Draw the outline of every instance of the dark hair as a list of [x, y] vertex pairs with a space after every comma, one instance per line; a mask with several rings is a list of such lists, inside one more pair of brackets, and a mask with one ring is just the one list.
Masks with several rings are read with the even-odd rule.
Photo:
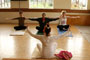
[[20, 9], [19, 14], [23, 14], [23, 10], [22, 12]]
[[49, 24], [47, 24], [47, 27], [49, 27]]
[[51, 31], [51, 29], [48, 24], [47, 27], [45, 29], [46, 36], [50, 36], [49, 35]]
[[44, 13], [42, 13], [42, 15], [47, 15]]

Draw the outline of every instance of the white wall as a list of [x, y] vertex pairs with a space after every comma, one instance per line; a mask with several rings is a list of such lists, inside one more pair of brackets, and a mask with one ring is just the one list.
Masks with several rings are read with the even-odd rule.
[[[21, 1], [20, 3], [20, 7], [23, 8], [29, 8], [29, 0], [27, 1]], [[12, 1], [11, 4], [11, 8], [18, 8], [19, 6], [19, 1]]]
[[89, 11], [90, 9], [90, 0], [88, 0], [88, 7], [87, 5]]
[[71, 7], [71, 0], [54, 0], [54, 8], [57, 8], [55, 9], [59, 8], [60, 10], [60, 8], [65, 9], [70, 9]]

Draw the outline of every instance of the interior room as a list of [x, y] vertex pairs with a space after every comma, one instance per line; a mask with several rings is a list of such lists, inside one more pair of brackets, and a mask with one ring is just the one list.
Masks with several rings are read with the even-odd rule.
[[90, 60], [90, 0], [0, 0], [0, 60]]

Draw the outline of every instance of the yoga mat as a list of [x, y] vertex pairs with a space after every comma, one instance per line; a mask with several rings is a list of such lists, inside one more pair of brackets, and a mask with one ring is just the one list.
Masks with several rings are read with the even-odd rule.
[[25, 30], [17, 30], [19, 31], [15, 31], [10, 34], [10, 36], [23, 36], [25, 34]]
[[[57, 29], [59, 34], [63, 34], [65, 32], [67, 31], [60, 31], [58, 27]], [[68, 36], [66, 37], [73, 37], [72, 32], [70, 31]]]
[[38, 31], [36, 34], [39, 35], [43, 35], [43, 32]]

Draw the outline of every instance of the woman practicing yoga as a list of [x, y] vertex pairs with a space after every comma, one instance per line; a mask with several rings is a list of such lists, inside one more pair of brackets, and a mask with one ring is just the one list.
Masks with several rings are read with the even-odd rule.
[[[24, 25], [25, 20], [26, 20], [24, 16], [23, 15], [23, 11], [19, 11], [19, 17], [14, 18], [10, 18], [10, 20], [18, 20], [19, 24], [18, 22], [18, 26], [15, 26], [14, 29], [17, 30], [24, 30], [28, 27]], [[8, 20], [9, 20], [9, 19], [8, 18]]]
[[39, 32], [43, 32], [44, 26], [48, 23], [52, 21], [55, 21], [59, 19], [59, 17], [55, 18], [50, 18], [46, 17], [46, 14], [44, 13], [42, 13], [42, 17], [38, 18], [26, 18], [32, 21], [36, 21], [39, 22], [39, 26], [36, 27], [36, 28]]
[[51, 28], [47, 25], [49, 24], [47, 24], [44, 29], [43, 32], [44, 30], [44, 35], [35, 35], [30, 32], [29, 27], [27, 30], [30, 35], [35, 38], [41, 41], [42, 45], [42, 46], [41, 48], [39, 43], [39, 46], [37, 43], [37, 46], [41, 54], [41, 58], [52, 58], [56, 56], [54, 56], [55, 52], [55, 51], [57, 47], [57, 40], [62, 37], [65, 36], [67, 36], [69, 32], [69, 31], [66, 32], [61, 35], [60, 34], [55, 36], [50, 36], [50, 32]]
[[58, 26], [56, 27], [58, 27], [60, 31], [67, 31], [69, 29], [69, 25], [67, 25], [67, 18], [81, 18], [78, 16], [75, 17], [75, 16], [70, 17], [72, 16], [67, 16], [66, 13], [67, 12], [63, 10], [61, 13], [61, 14]]

